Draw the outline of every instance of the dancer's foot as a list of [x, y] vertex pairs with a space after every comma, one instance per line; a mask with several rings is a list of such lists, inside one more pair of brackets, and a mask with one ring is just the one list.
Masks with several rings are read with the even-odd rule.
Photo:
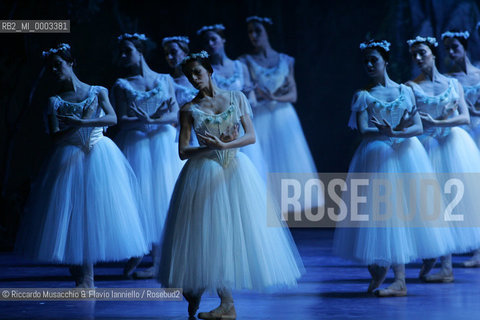
[[382, 289], [375, 291], [375, 295], [379, 297], [400, 297], [405, 296], [407, 295], [407, 291], [406, 284], [404, 280], [398, 279], [393, 282], [390, 286], [385, 289]]
[[234, 306], [232, 302], [227, 304], [221, 304], [220, 306], [213, 310], [209, 312], [202, 312], [198, 314], [198, 318], [201, 319], [236, 319], [236, 311]]
[[89, 264], [86, 264], [81, 267], [82, 276], [81, 281], [76, 287], [77, 288], [94, 288], [94, 272], [93, 265]]
[[478, 249], [474, 251], [474, 254], [472, 258], [462, 263], [463, 267], [470, 268], [480, 267], [480, 249]]
[[153, 265], [152, 267], [149, 268], [144, 270], [136, 271], [133, 274], [133, 278], [136, 279], [149, 279], [153, 278], [155, 273], [155, 269]]
[[420, 268], [419, 278], [422, 279], [432, 270], [435, 264], [436, 260], [436, 258], [431, 258], [433, 259], [423, 259], [423, 263], [421, 269]]
[[188, 309], [189, 317], [191, 318], [193, 317], [194, 318], [197, 311], [198, 311], [201, 299], [201, 295], [195, 295], [188, 293], [183, 293], [183, 295], [187, 301], [188, 303]]
[[473, 268], [480, 267], [480, 259], [473, 259], [472, 257], [472, 259], [465, 261], [462, 264], [463, 267], [468, 268]]
[[426, 276], [422, 278], [422, 280], [428, 283], [449, 283], [454, 281], [454, 278], [453, 273], [451, 270], [441, 269], [438, 273], [427, 275]]
[[74, 265], [69, 267], [69, 270], [74, 279], [75, 283], [75, 286], [78, 287], [83, 280], [82, 266]]
[[140, 263], [143, 257], [143, 256], [139, 257], [133, 257], [128, 260], [124, 267], [123, 272], [123, 277], [126, 279], [133, 279], [133, 273], [136, 268]]
[[387, 267], [383, 267], [376, 265], [370, 265], [369, 264], [368, 269], [372, 277], [372, 279], [367, 290], [368, 293], [371, 293], [381, 285], [385, 279], [388, 269]]

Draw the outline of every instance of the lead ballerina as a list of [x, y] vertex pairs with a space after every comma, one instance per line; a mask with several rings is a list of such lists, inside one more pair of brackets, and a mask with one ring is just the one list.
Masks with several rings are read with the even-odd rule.
[[145, 254], [148, 250], [139, 216], [141, 212], [138, 185], [133, 171], [122, 153], [112, 141], [103, 135], [103, 127], [116, 124], [116, 115], [109, 101], [107, 89], [99, 86], [92, 86], [79, 81], [72, 68], [74, 59], [68, 44], [62, 44], [43, 53], [48, 70], [53, 74], [60, 89], [55, 96], [50, 97], [48, 108], [49, 132], [57, 143], [55, 151], [49, 161], [42, 178], [33, 186], [26, 215], [17, 240], [17, 249], [34, 260], [71, 265], [70, 269], [78, 287], [94, 287], [93, 265], [98, 262], [117, 261]]
[[[189, 305], [188, 313], [193, 318], [199, 307], [201, 295], [205, 290], [217, 292], [221, 299], [221, 305], [212, 311], [199, 313], [199, 319], [236, 319], [231, 289], [250, 289], [261, 290], [271, 287], [295, 286], [303, 271], [303, 266], [295, 245], [288, 230], [279, 220], [279, 214], [267, 196], [264, 182], [249, 158], [237, 149], [256, 141], [252, 123], [250, 106], [244, 94], [238, 91], [220, 90], [212, 81], [212, 68], [208, 60], [208, 53], [204, 52], [189, 55], [182, 63], [183, 71], [191, 83], [200, 91], [192, 101], [180, 109], [180, 141], [179, 152], [182, 159], [188, 159], [177, 181], [170, 205], [164, 232], [158, 278], [163, 286], [182, 288]], [[201, 145], [196, 148], [188, 145], [192, 127]], [[238, 126], [243, 126], [245, 134], [238, 136]], [[267, 218], [272, 223], [278, 227], [267, 227]]]
[[[415, 98], [411, 89], [404, 85], [396, 83], [389, 78], [386, 68], [390, 53], [390, 43], [384, 40], [380, 41], [371, 40], [360, 45], [364, 60], [366, 70], [372, 82], [366, 89], [358, 91], [354, 96], [349, 126], [358, 129], [363, 136], [363, 141], [356, 151], [349, 168], [349, 176], [356, 173], [368, 173], [370, 178], [388, 179], [392, 186], [406, 177], [403, 173], [410, 173], [409, 177], [422, 177], [421, 174], [429, 174], [428, 179], [434, 173], [426, 152], [416, 136], [422, 133], [422, 124], [416, 109]], [[405, 296], [407, 292], [405, 277], [405, 264], [420, 258], [432, 258], [442, 254], [450, 253], [453, 249], [452, 237], [448, 229], [431, 227], [421, 219], [398, 219], [401, 213], [409, 212], [412, 207], [419, 207], [419, 203], [411, 203], [410, 192], [397, 188], [395, 192], [399, 200], [396, 206], [392, 206], [392, 217], [384, 222], [375, 220], [372, 206], [359, 209], [360, 213], [368, 216], [368, 221], [360, 227], [351, 228], [353, 220], [352, 214], [342, 223], [337, 225], [334, 241], [334, 252], [338, 255], [367, 265], [372, 278], [367, 291], [381, 297]], [[376, 290], [382, 283], [390, 266], [394, 269], [395, 281], [385, 289]], [[371, 192], [365, 197], [370, 203], [375, 200], [375, 194]]]

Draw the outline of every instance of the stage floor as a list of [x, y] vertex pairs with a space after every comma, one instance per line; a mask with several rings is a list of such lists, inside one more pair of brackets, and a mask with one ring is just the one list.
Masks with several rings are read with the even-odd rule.
[[[370, 279], [366, 267], [351, 263], [333, 256], [331, 251], [333, 231], [321, 229], [294, 229], [293, 233], [306, 268], [306, 273], [301, 279], [297, 288], [273, 294], [264, 294], [245, 292], [234, 292], [234, 296], [238, 319], [403, 319], [480, 319], [480, 269], [466, 269], [458, 267], [458, 263], [469, 258], [465, 256], [454, 256], [455, 282], [450, 284], [423, 284], [417, 279], [420, 262], [406, 266], [408, 296], [399, 298], [379, 298], [365, 293]], [[52, 302], [5, 302], [0, 302], [0, 319], [187, 319], [187, 302], [143, 302], [68, 301]], [[10, 253], [0, 253], [0, 288], [29, 287], [70, 287], [74, 284], [66, 267], [32, 264]], [[154, 280], [122, 280], [119, 276], [122, 270], [121, 264], [107, 264], [95, 267], [95, 286], [100, 287], [160, 287]], [[220, 301], [214, 295], [204, 295], [199, 311], [207, 311], [216, 307]], [[391, 269], [385, 284], [392, 282], [393, 275]], [[145, 259], [145, 267], [149, 259]]]

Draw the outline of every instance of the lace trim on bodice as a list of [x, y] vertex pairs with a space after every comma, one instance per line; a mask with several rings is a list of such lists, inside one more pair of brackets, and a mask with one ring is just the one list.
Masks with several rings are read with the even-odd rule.
[[386, 120], [393, 126], [398, 125], [406, 109], [411, 111], [415, 104], [412, 97], [409, 100], [409, 95], [408, 88], [403, 85], [399, 85], [399, 94], [393, 101], [384, 101], [375, 97], [369, 91], [363, 90], [360, 94], [364, 96], [359, 98], [357, 102], [358, 106], [352, 106], [352, 112], [358, 112], [367, 109], [369, 116], [369, 127], [375, 127], [371, 121], [372, 116], [374, 116], [381, 121], [382, 120]]
[[[414, 93], [417, 101], [417, 105], [420, 111], [430, 114], [435, 119], [444, 116], [449, 109], [458, 107], [458, 103], [459, 95], [455, 85], [459, 85], [458, 81], [454, 79], [449, 79], [448, 88], [443, 92], [434, 96], [426, 95], [421, 87], [417, 84], [414, 85]], [[424, 129], [423, 136], [431, 136], [439, 138], [447, 136], [450, 132], [450, 127], [430, 127]], [[458, 115], [458, 111], [456, 110], [449, 116], [452, 117]]]
[[262, 66], [256, 62], [252, 56], [246, 54], [246, 57], [252, 78], [255, 83], [267, 89], [272, 93], [273, 93], [283, 85], [290, 72], [289, 67], [289, 59], [293, 59], [284, 54], [280, 53], [279, 58], [277, 65], [270, 67], [266, 67]]
[[406, 99], [401, 86], [399, 96], [395, 99], [391, 101], [387, 102], [388, 101], [383, 101], [377, 98], [367, 91], [365, 91], [368, 96], [374, 100], [373, 103], [373, 107], [376, 108], [387, 109], [391, 109], [399, 107], [405, 100]]
[[222, 89], [227, 90], [235, 90], [240, 91], [244, 89], [245, 83], [243, 76], [242, 66], [240, 61], [234, 61], [234, 71], [233, 75], [229, 77], [225, 77], [221, 75], [215, 71], [212, 76], [217, 86]]
[[130, 82], [124, 79], [119, 79], [120, 82], [123, 89], [127, 90], [131, 96], [135, 98], [135, 100], [140, 99], [147, 99], [153, 96], [158, 94], [161, 90], [163, 85], [162, 80], [163, 80], [161, 75], [159, 75], [155, 80], [156, 86], [150, 90], [146, 91], [142, 91], [134, 89]]
[[[170, 76], [165, 74], [159, 74], [155, 81], [156, 86], [152, 89], [147, 91], [139, 91], [133, 88], [131, 84], [124, 79], [119, 79], [118, 83], [121, 88], [125, 90], [125, 94], [127, 101], [127, 107], [126, 114], [130, 117], [137, 117], [137, 114], [130, 108], [134, 105], [145, 112], [152, 117], [157, 117], [162, 114], [166, 113], [170, 110], [171, 106], [168, 100], [173, 98], [169, 95], [174, 94], [169, 91], [169, 80]], [[155, 131], [164, 125], [154, 124], [135, 123], [133, 124], [125, 125], [121, 128], [124, 130], [139, 130], [147, 132]], [[172, 97], [176, 100], [176, 97]]]
[[[119, 79], [120, 86], [125, 90], [127, 99], [129, 104], [135, 103], [136, 106], [151, 115], [158, 111], [159, 107], [166, 107], [164, 103], [162, 106], [162, 103], [170, 98], [168, 86], [169, 86], [168, 79], [168, 75], [159, 74], [155, 81], [156, 85], [154, 88], [148, 91], [139, 91], [133, 88], [131, 84], [124, 79]], [[127, 114], [130, 116], [135, 116], [135, 113], [131, 110], [127, 110]]]
[[453, 79], [449, 79], [447, 89], [443, 92], [437, 95], [433, 95], [433, 96], [425, 94], [423, 90], [418, 84], [414, 84], [414, 88], [413, 88], [417, 101], [423, 104], [439, 104], [446, 103], [450, 102], [447, 100], [454, 100], [458, 99], [458, 93], [455, 88], [455, 83]]

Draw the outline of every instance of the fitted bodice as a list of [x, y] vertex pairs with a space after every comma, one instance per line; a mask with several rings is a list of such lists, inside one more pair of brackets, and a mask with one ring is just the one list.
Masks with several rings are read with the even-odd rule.
[[245, 81], [243, 72], [241, 62], [235, 59], [234, 64], [234, 74], [230, 77], [225, 77], [219, 74], [216, 70], [214, 66], [213, 67], [214, 71], [212, 77], [218, 87], [225, 90], [242, 91], [245, 87]]
[[[208, 132], [210, 134], [220, 138], [222, 134], [226, 134], [231, 131], [236, 125], [240, 126], [241, 117], [247, 113], [250, 117], [252, 113], [249, 103], [244, 94], [238, 91], [230, 91], [229, 106], [222, 112], [218, 114], [210, 114], [201, 110], [198, 105], [192, 104], [191, 109], [193, 120], [193, 126], [195, 133], [204, 135]], [[219, 162], [222, 166], [226, 167], [235, 156], [238, 149], [234, 148], [235, 149], [215, 150], [207, 155]], [[200, 145], [203, 144], [201, 139], [199, 139]]]
[[285, 54], [279, 53], [279, 60], [277, 65], [269, 68], [261, 66], [255, 61], [253, 57], [249, 55], [245, 55], [245, 60], [247, 64], [250, 74], [252, 80], [256, 85], [266, 89], [272, 94], [280, 88], [286, 81], [290, 71], [290, 64], [293, 64], [293, 58]]
[[[124, 79], [118, 79], [116, 85], [124, 91], [127, 107], [126, 114], [130, 117], [136, 117], [137, 115], [132, 108], [133, 105], [144, 111], [153, 118], [157, 118], [173, 110], [176, 103], [177, 105], [173, 80], [169, 74], [159, 74], [155, 81], [155, 87], [148, 91], [141, 91], [134, 89], [128, 81]], [[147, 131], [156, 130], [159, 125], [155, 124], [131, 123], [123, 129], [133, 129]]]
[[[350, 117], [349, 126], [354, 129], [357, 128], [357, 113], [367, 110], [368, 116], [368, 127], [375, 127], [372, 121], [373, 116], [381, 122], [385, 119], [392, 127], [396, 127], [400, 122], [405, 111], [405, 110], [412, 111], [415, 107], [415, 103], [412, 91], [410, 88], [404, 85], [399, 85], [399, 93], [396, 99], [389, 101], [384, 101], [377, 98], [365, 90], [358, 91], [354, 96], [352, 104], [352, 112]], [[398, 142], [404, 140], [403, 138], [383, 137], [383, 139], [392, 142]]]
[[[420, 111], [430, 114], [435, 119], [445, 118], [448, 113], [450, 118], [451, 117], [458, 115], [459, 91], [459, 82], [455, 79], [449, 79], [447, 89], [440, 94], [432, 96], [426, 94], [422, 87], [415, 83], [411, 82], [415, 96], [417, 106]], [[424, 131], [424, 135], [439, 136], [444, 136], [448, 135], [450, 131], [450, 127], [427, 127]], [[454, 109], [454, 111], [449, 113], [448, 111]]]
[[[87, 98], [80, 102], [75, 103], [64, 100], [57, 95], [51, 101], [48, 112], [49, 114], [53, 114], [67, 116], [76, 116], [80, 118], [86, 118], [90, 119], [97, 118], [104, 116], [105, 114], [103, 110], [99, 105], [98, 100], [98, 95], [100, 90], [105, 89], [98, 86], [90, 86]], [[79, 127], [77, 130], [63, 140], [62, 143], [75, 145], [87, 152], [91, 150], [95, 143], [99, 141], [103, 136], [103, 127]], [[59, 121], [59, 128], [62, 132], [70, 127]]]

